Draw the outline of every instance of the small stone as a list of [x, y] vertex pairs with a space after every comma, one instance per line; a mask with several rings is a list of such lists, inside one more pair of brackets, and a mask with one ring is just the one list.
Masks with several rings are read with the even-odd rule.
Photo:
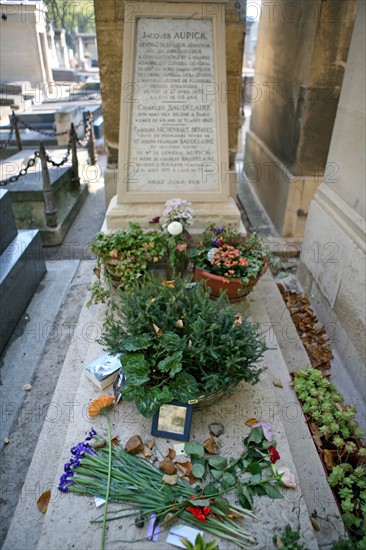
[[30, 391], [32, 387], [31, 384], [24, 384], [22, 388], [24, 392], [25, 391]]
[[9, 444], [10, 440], [7, 436], [3, 441], [5, 445]]
[[216, 437], [218, 437], [224, 433], [224, 426], [220, 423], [212, 423], [209, 425], [209, 429], [212, 435]]
[[154, 445], [154, 440], [150, 439], [152, 440], [149, 440], [145, 441], [145, 446], [150, 449], [152, 449]]
[[176, 467], [173, 462], [169, 459], [165, 459], [160, 462], [159, 467], [165, 474], [172, 475], [176, 473]]
[[130, 437], [129, 439], [126, 443], [124, 448], [126, 452], [130, 454], [135, 455], [143, 451], [144, 447], [141, 437], [137, 435]]
[[311, 515], [310, 519], [313, 529], [317, 531], [320, 531], [320, 527], [318, 522], [317, 519], [312, 516]]
[[276, 379], [273, 380], [273, 385], [276, 387], [283, 388], [283, 385], [281, 381], [282, 380]]
[[153, 463], [157, 461], [158, 460], [156, 456], [155, 455], [151, 455], [151, 457], [149, 459], [150, 463]]
[[103, 439], [97, 439], [92, 445], [93, 448], [98, 449], [102, 448], [106, 446], [106, 441]]
[[145, 520], [144, 516], [139, 516], [135, 518], [135, 526], [138, 528], [143, 528], [144, 526]]

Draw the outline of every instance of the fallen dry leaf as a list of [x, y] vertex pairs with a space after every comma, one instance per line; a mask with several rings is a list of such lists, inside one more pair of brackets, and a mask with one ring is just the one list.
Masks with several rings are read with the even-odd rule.
[[120, 442], [120, 440], [118, 436], [116, 436], [111, 439], [111, 444], [114, 446], [118, 446]]
[[332, 451], [328, 449], [324, 449], [324, 462], [329, 470], [331, 470], [334, 466], [335, 465], [334, 461], [334, 457]]
[[217, 448], [215, 439], [211, 435], [211, 437], [204, 441], [203, 445], [206, 451], [210, 454], [217, 454]]
[[189, 483], [192, 484], [196, 482], [197, 481], [195, 477], [194, 477], [192, 473], [188, 474], [190, 475], [186, 475], [182, 476], [182, 480], [183, 479]]
[[276, 379], [273, 380], [273, 385], [276, 387], [283, 388], [283, 385], [281, 381], [282, 380]]
[[147, 447], [145, 446], [143, 450], [143, 453], [146, 458], [149, 458], [153, 456], [153, 451]]
[[193, 466], [191, 462], [187, 461], [185, 462], [175, 462], [175, 464], [177, 467], [184, 475], [188, 475], [192, 473], [192, 468]]
[[38, 498], [37, 502], [37, 506], [40, 512], [42, 513], [46, 513], [51, 497], [51, 490], [47, 490]]
[[258, 422], [256, 418], [252, 418], [248, 420], [245, 423], [245, 425], [249, 427]]
[[280, 536], [278, 535], [277, 534], [275, 544], [277, 548], [282, 549], [280, 548], [284, 548], [284, 545]]
[[154, 440], [149, 440], [145, 441], [145, 446], [149, 448], [150, 449], [152, 449], [154, 445]]
[[165, 456], [171, 460], [173, 460], [176, 456], [176, 451], [174, 449], [170, 448], [169, 448]]
[[156, 334], [159, 336], [163, 334], [163, 330], [155, 324], [153, 322], [153, 327]]
[[240, 514], [236, 512], [233, 510], [228, 514], [225, 516], [231, 519], [241, 519], [243, 517], [242, 514]]
[[163, 282], [162, 280], [162, 285], [165, 286], [167, 286], [169, 288], [174, 288], [174, 280], [164, 280]]
[[317, 531], [320, 531], [320, 527], [318, 522], [317, 519], [312, 516], [311, 515], [310, 519], [313, 529]]
[[171, 475], [165, 474], [162, 478], [162, 480], [166, 483], [170, 485], [174, 485], [176, 484], [178, 480], [178, 476], [177, 474]]

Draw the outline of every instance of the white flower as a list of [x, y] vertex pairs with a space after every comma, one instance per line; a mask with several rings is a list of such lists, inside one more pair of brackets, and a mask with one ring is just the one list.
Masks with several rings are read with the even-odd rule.
[[212, 264], [216, 250], [218, 249], [214, 247], [210, 249], [207, 254], [207, 260]]
[[182, 233], [183, 229], [183, 227], [181, 223], [176, 221], [172, 221], [167, 227], [167, 230], [171, 235], [176, 236]]

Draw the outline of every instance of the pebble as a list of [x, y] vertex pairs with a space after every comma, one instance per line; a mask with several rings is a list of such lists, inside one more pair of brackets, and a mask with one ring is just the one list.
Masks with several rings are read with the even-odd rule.
[[224, 426], [220, 423], [212, 423], [209, 425], [209, 429], [213, 436], [218, 437], [224, 433]]

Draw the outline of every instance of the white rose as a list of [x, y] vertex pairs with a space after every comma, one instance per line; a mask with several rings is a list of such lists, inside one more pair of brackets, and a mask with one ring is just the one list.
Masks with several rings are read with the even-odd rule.
[[167, 230], [171, 235], [176, 236], [183, 232], [183, 227], [181, 223], [176, 221], [173, 221], [167, 226]]

